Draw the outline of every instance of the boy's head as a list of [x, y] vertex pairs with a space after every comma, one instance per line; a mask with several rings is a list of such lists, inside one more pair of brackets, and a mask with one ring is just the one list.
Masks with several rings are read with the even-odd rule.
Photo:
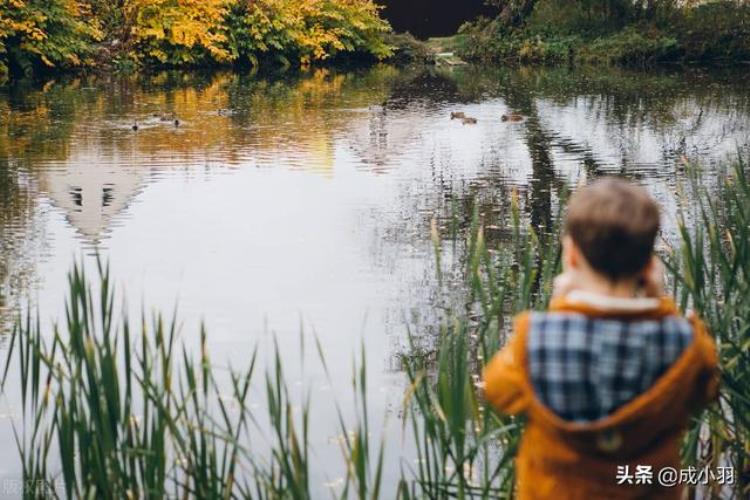
[[658, 205], [643, 188], [618, 178], [608, 177], [597, 181], [577, 191], [570, 201], [565, 228], [566, 236], [574, 246], [573, 253], [581, 256], [592, 270], [613, 282], [625, 280], [638, 279], [649, 264], [653, 254], [655, 242], [660, 226], [660, 213]]

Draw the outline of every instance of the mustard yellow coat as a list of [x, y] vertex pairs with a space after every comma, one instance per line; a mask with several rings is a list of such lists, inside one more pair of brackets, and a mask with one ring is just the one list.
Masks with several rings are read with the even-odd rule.
[[[528, 312], [516, 318], [513, 338], [491, 361], [484, 370], [485, 398], [500, 412], [514, 415], [523, 414], [528, 418], [517, 457], [517, 496], [520, 500], [553, 499], [680, 499], [681, 487], [664, 488], [657, 484], [656, 472], [665, 467], [680, 469], [680, 445], [691, 414], [715, 398], [718, 390], [717, 356], [714, 342], [700, 320], [690, 319], [694, 329], [694, 340], [670, 369], [648, 390], [606, 418], [590, 423], [572, 423], [561, 419], [537, 399], [529, 376], [526, 344], [529, 317]], [[603, 311], [562, 298], [553, 301], [549, 311], [577, 312], [596, 317], [626, 318], [631, 313]], [[618, 466], [628, 466], [631, 474], [639, 464], [653, 466], [654, 476], [652, 485], [617, 484]], [[672, 299], [664, 298], [656, 309], [638, 313], [638, 319], [658, 318], [679, 313]]]

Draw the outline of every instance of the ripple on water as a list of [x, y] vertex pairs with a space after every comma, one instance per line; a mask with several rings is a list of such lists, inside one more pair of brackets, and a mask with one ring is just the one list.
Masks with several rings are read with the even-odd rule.
[[[131, 294], [129, 303], [171, 311], [178, 296], [186, 341], [195, 338], [199, 321], [206, 320], [217, 359], [245, 363], [249, 344], [268, 341], [270, 329], [281, 338], [286, 362], [296, 368], [299, 322], [315, 327], [335, 371], [329, 392], [336, 393], [349, 378], [351, 355], [366, 337], [372, 367], [387, 364], [408, 323], [414, 332], [428, 337], [435, 329], [435, 303], [440, 299], [430, 232], [431, 220], [436, 219], [446, 262], [462, 258], [452, 238], [453, 223], [465, 230], [476, 205], [484, 218], [488, 237], [499, 243], [508, 238], [502, 221], [515, 190], [530, 222], [547, 224], [557, 213], [560, 192], [585, 178], [605, 174], [626, 175], [648, 186], [673, 220], [678, 206], [674, 194], [685, 180], [682, 156], [707, 164], [704, 178], [709, 189], [721, 162], [749, 144], [750, 89], [744, 75], [656, 72], [586, 71], [473, 68], [409, 70], [376, 69], [267, 79], [220, 73], [191, 84], [190, 78], [160, 81], [86, 82], [86, 91], [60, 82], [49, 91], [0, 92], [0, 112], [9, 117], [0, 140], [0, 277], [3, 317], [18, 311], [23, 297], [34, 296], [46, 319], [61, 312], [66, 273], [74, 256], [100, 254], [111, 262], [116, 283]], [[374, 390], [373, 411], [383, 410], [397, 391]], [[385, 369], [373, 372], [372, 388], [395, 386]], [[461, 280], [447, 275], [452, 301], [461, 302]], [[451, 120], [451, 112], [462, 112], [478, 120], [474, 126]], [[513, 113], [523, 117], [521, 121], [502, 120]], [[179, 128], [161, 115], [181, 120]]]

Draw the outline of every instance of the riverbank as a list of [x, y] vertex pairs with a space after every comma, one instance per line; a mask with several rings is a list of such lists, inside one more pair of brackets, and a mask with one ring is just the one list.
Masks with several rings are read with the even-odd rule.
[[730, 64], [750, 63], [750, 5], [744, 2], [721, 0], [685, 6], [670, 2], [644, 7], [617, 0], [599, 3], [573, 2], [566, 0], [540, 0], [521, 2], [529, 7], [523, 14], [511, 15], [504, 12], [494, 19], [481, 19], [463, 26], [456, 40], [457, 54], [467, 61], [483, 62], [533, 64], [613, 64], [629, 66], [644, 66], [662, 63]]
[[[445, 62], [448, 66], [468, 62], [563, 65], [568, 64], [613, 64], [637, 67], [661, 63], [742, 63], [750, 61], [750, 5], [729, 0], [719, 0], [694, 6], [682, 6], [670, 1], [645, 8], [620, 0], [601, 3], [584, 3], [565, 0], [525, 0], [515, 12], [504, 8], [495, 19], [481, 18], [462, 27], [458, 36], [420, 41], [408, 34], [394, 33], [374, 0], [307, 1], [303, 7], [295, 0], [244, 2], [237, 0], [212, 0], [200, 3], [130, 0], [114, 4], [98, 0], [18, 0], [10, 4], [0, 4], [0, 84], [16, 78], [75, 72], [112, 73], [159, 69], [229, 67], [308, 67], [312, 65], [342, 66], [388, 61], [400, 64]], [[450, 53], [448, 60], [439, 56]]]

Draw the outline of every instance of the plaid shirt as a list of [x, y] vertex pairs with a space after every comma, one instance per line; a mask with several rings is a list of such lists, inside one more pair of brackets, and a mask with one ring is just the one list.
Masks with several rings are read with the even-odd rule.
[[537, 398], [565, 421], [590, 422], [606, 417], [650, 388], [670, 367], [692, 341], [693, 331], [689, 321], [677, 316], [670, 316], [657, 320], [638, 319], [629, 321], [588, 317], [578, 313], [557, 312], [553, 313], [536, 313], [531, 316], [528, 337], [529, 370]]

